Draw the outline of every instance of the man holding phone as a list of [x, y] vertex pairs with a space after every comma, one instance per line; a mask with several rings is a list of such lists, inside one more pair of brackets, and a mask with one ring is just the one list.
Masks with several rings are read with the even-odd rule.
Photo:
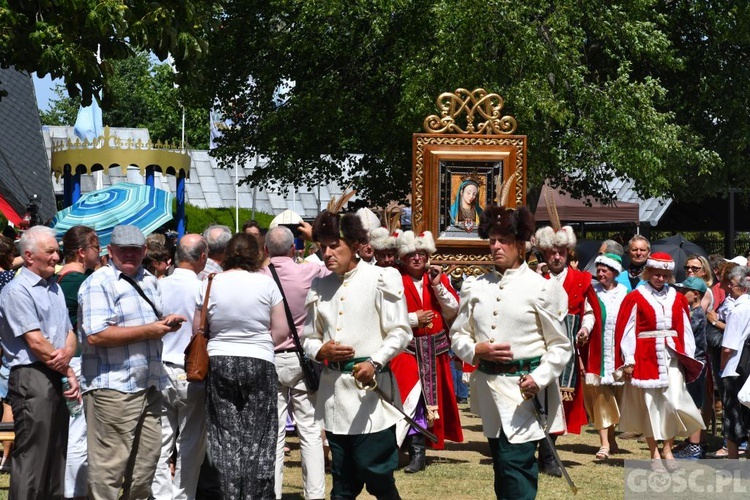
[[149, 498], [161, 444], [161, 427], [160, 422], [162, 391], [168, 384], [162, 365], [162, 337], [180, 328], [174, 323], [187, 319], [175, 314], [163, 314], [162, 299], [155, 277], [142, 267], [146, 249], [144, 234], [135, 225], [118, 225], [113, 229], [108, 251], [111, 258], [109, 264], [95, 271], [82, 285], [79, 291], [78, 332], [82, 349], [82, 384], [88, 431], [89, 497], [100, 499], [118, 499], [122, 489], [124, 498]]
[[[434, 449], [445, 449], [445, 439], [457, 442], [464, 441], [454, 392], [449, 351], [448, 323], [454, 319], [458, 310], [458, 295], [439, 266], [430, 266], [429, 257], [437, 250], [431, 231], [416, 234], [412, 231], [406, 231], [398, 237], [398, 254], [402, 262], [402, 278], [413, 338], [405, 352], [398, 355], [392, 362], [392, 368], [397, 380], [405, 412], [425, 427], [429, 427], [438, 438], [437, 442], [429, 444]], [[397, 425], [398, 443], [408, 442], [410, 463], [404, 470], [407, 474], [422, 471], [426, 467], [425, 438], [403, 421]]]

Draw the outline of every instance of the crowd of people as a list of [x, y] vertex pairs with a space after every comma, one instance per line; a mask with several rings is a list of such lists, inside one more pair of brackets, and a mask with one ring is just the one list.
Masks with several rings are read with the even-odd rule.
[[[126, 225], [115, 227], [105, 250], [93, 229], [75, 226], [58, 242], [54, 230], [39, 225], [25, 230], [17, 243], [0, 240], [0, 340], [3, 350], [0, 389], [4, 404], [3, 421], [14, 421], [15, 443], [5, 443], [1, 467], [10, 471], [10, 498], [180, 499], [203, 498], [282, 498], [287, 427], [292, 422], [299, 438], [305, 499], [326, 498], [326, 470], [332, 477], [331, 499], [356, 498], [364, 489], [379, 499], [400, 499], [395, 477], [400, 450], [410, 458], [405, 473], [419, 473], [428, 466], [427, 453], [464, 440], [458, 405], [468, 397], [471, 411], [480, 416], [491, 453], [497, 498], [535, 498], [539, 472], [563, 475], [555, 448], [558, 437], [592, 424], [601, 439], [595, 458], [604, 462], [620, 451], [615, 431], [644, 436], [655, 472], [675, 470], [680, 460], [706, 457], [706, 424], [719, 408], [726, 445], [718, 454], [737, 459], [750, 429], [750, 410], [739, 399], [750, 372], [750, 268], [717, 256], [689, 255], [684, 266], [686, 279], [675, 284], [675, 261], [669, 254], [651, 251], [649, 240], [637, 234], [625, 245], [606, 239], [594, 261], [594, 274], [578, 269], [573, 254], [577, 242], [572, 227], [555, 225], [537, 229], [530, 210], [491, 204], [469, 216], [488, 245], [493, 271], [457, 281], [429, 259], [438, 249], [430, 231], [403, 230], [366, 209], [344, 214], [334, 202], [310, 224], [275, 225], [265, 233], [251, 220], [238, 235], [218, 224], [174, 242]], [[209, 373], [205, 381], [189, 381], [184, 352], [192, 336], [208, 332]], [[308, 370], [318, 364], [319, 383]]]

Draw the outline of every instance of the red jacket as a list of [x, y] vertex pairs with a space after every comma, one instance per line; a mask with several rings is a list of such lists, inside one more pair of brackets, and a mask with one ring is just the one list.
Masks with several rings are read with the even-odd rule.
[[[592, 277], [590, 273], [581, 271], [568, 267], [566, 277], [562, 285], [568, 296], [568, 313], [577, 316], [582, 320], [585, 309], [585, 302], [588, 301], [594, 313], [595, 322], [591, 332], [589, 332], [589, 343], [580, 348], [576, 348], [576, 356], [580, 355], [580, 361], [589, 373], [589, 366], [596, 366], [595, 373], [598, 373], [601, 356], [601, 339], [603, 326], [599, 301], [592, 285]], [[584, 404], [583, 387], [584, 375], [582, 372], [577, 378], [573, 401], [564, 400], [563, 405], [565, 413], [566, 426], [569, 433], [579, 434], [582, 426], [587, 424], [588, 420]], [[589, 357], [589, 347], [593, 343], [594, 354]]]
[[[658, 303], [653, 297], [650, 287], [642, 286], [628, 294], [621, 305], [615, 328], [615, 362], [621, 364], [634, 364], [632, 386], [644, 388], [667, 387], [669, 382], [666, 359], [663, 353], [668, 347], [684, 368], [686, 382], [692, 381], [700, 374], [702, 363], [691, 358], [694, 347], [694, 340], [689, 320], [689, 309], [685, 297], [670, 287], [667, 292], [666, 302]], [[623, 349], [623, 338], [635, 309], [635, 339], [629, 338]], [[675, 336], [654, 336], [646, 335], [639, 337], [640, 333], [670, 330], [676, 332]], [[687, 353], [686, 342], [693, 347]], [[634, 343], [634, 352], [628, 352]]]

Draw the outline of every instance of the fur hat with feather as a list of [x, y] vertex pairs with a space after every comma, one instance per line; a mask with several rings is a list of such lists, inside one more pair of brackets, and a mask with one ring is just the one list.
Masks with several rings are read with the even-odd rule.
[[370, 244], [375, 251], [379, 251], [398, 248], [398, 239], [402, 232], [400, 229], [400, 218], [402, 210], [398, 206], [394, 206], [385, 210], [385, 223], [384, 227], [376, 228], [370, 232]]
[[513, 183], [510, 179], [503, 185], [498, 177], [497, 193], [499, 197], [496, 204], [488, 205], [481, 215], [477, 231], [480, 238], [487, 239], [492, 234], [511, 236], [521, 241], [529, 241], [532, 237], [535, 225], [533, 214], [527, 207], [523, 206], [515, 208], [506, 208], [511, 188]]
[[575, 234], [571, 226], [562, 226], [560, 220], [554, 199], [551, 193], [547, 192], [545, 196], [546, 205], [550, 222], [550, 226], [546, 226], [541, 228], [537, 231], [535, 236], [537, 249], [546, 250], [555, 247], [564, 247], [570, 250], [574, 248], [577, 242]]
[[348, 191], [350, 187], [347, 188], [339, 199], [332, 198], [328, 205], [327, 209], [318, 215], [313, 223], [313, 229], [312, 236], [314, 241], [318, 242], [342, 239], [350, 246], [355, 243], [366, 244], [368, 241], [368, 234], [364, 227], [360, 218], [355, 213], [343, 214], [339, 213], [345, 203], [355, 195], [356, 191]]

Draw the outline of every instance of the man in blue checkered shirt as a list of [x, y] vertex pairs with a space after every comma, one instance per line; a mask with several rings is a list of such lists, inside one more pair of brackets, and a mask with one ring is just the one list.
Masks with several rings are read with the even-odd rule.
[[161, 446], [161, 392], [167, 382], [162, 363], [162, 336], [177, 330], [186, 318], [174, 314], [162, 315], [162, 303], [155, 277], [141, 266], [145, 253], [145, 239], [138, 227], [121, 225], [114, 228], [109, 247], [110, 263], [93, 273], [82, 285], [79, 292], [78, 332], [82, 348], [82, 385], [88, 429], [89, 492], [91, 498], [118, 499], [121, 487], [125, 498], [148, 498]]

